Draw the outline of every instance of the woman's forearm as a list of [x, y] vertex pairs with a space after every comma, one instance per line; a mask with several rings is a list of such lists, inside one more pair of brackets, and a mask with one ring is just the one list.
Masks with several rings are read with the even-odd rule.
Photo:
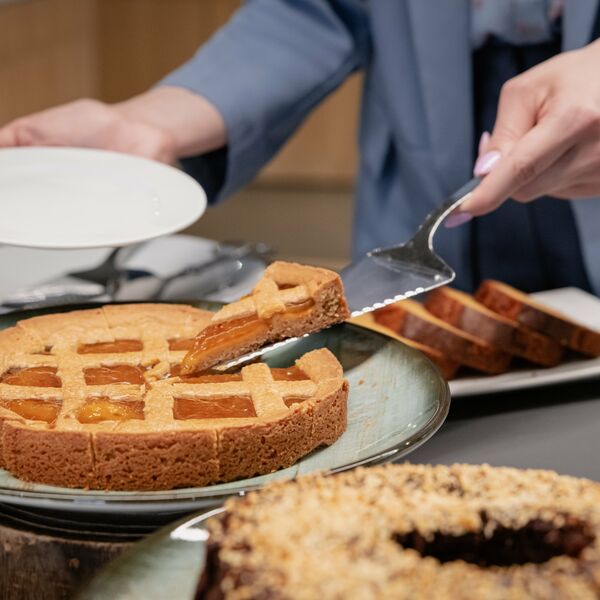
[[114, 105], [115, 109], [125, 116], [135, 120], [144, 122], [169, 133], [174, 141], [176, 156], [181, 157], [204, 153], [224, 146], [227, 142], [226, 128], [223, 118], [214, 105], [200, 95], [180, 87], [163, 86], [155, 88], [125, 101]]

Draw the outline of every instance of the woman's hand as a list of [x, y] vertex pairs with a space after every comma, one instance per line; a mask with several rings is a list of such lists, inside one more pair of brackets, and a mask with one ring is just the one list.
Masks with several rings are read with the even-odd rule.
[[181, 88], [164, 87], [152, 90], [122, 103], [110, 105], [94, 100], [83, 99], [17, 119], [0, 129], [0, 147], [21, 146], [70, 146], [96, 148], [127, 153], [169, 163], [175, 163], [177, 158], [216, 149], [226, 143], [225, 125], [218, 111], [202, 97]]
[[0, 146], [71, 146], [97, 148], [128, 153], [172, 164], [176, 159], [174, 138], [168, 132], [151, 124], [136, 120], [122, 114], [115, 108], [94, 100], [83, 99], [17, 119], [0, 129]]
[[496, 122], [491, 137], [484, 134], [474, 171], [476, 175], [487, 175], [481, 184], [453, 216], [463, 223], [470, 215], [481, 215], [492, 211], [510, 197], [521, 202], [528, 202], [543, 195], [572, 199], [600, 194], [600, 42], [596, 42], [583, 49], [562, 54], [543, 63], [507, 82], [501, 92]]

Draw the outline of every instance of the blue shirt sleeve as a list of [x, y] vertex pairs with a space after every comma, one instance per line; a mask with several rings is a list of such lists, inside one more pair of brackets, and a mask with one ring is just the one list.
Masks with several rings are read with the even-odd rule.
[[362, 67], [368, 61], [370, 43], [364, 2], [360, 0], [250, 0], [196, 54], [192, 59], [166, 77], [160, 84], [186, 88], [205, 97], [219, 110], [226, 124], [228, 140], [227, 148], [201, 156], [187, 158], [182, 161], [184, 168], [207, 188], [210, 201], [214, 202], [230, 194], [251, 180], [265, 163], [272, 157], [315, 105], [344, 81], [349, 74]]

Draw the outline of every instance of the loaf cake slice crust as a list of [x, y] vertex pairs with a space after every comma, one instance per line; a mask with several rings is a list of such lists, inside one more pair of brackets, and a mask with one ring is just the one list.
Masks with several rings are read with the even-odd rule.
[[494, 347], [482, 339], [455, 327], [449, 324], [430, 313], [426, 308], [417, 302], [410, 300], [404, 300], [376, 310], [374, 316], [377, 322], [392, 329], [402, 336], [432, 347], [462, 364], [489, 374], [499, 374], [507, 371], [511, 359], [511, 355]]
[[454, 378], [460, 366], [459, 363], [446, 356], [438, 350], [430, 346], [418, 342], [414, 340], [403, 337], [390, 328], [377, 322], [372, 313], [368, 313], [352, 318], [349, 322], [383, 334], [421, 352], [438, 367], [443, 377], [448, 380]]
[[475, 298], [491, 310], [520, 323], [550, 337], [568, 348], [590, 356], [600, 356], [600, 332], [592, 330], [570, 319], [561, 313], [539, 303], [526, 294], [504, 283], [493, 280], [485, 280], [475, 294]]
[[483, 339], [489, 343], [505, 351], [539, 365], [549, 367], [556, 366], [561, 360], [563, 353], [563, 348], [557, 341], [489, 309], [466, 293], [447, 287], [443, 287], [432, 291], [426, 299], [425, 306], [435, 316], [456, 327]]

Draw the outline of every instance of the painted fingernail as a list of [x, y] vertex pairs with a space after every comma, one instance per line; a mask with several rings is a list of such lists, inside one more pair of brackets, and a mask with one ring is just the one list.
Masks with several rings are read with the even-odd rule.
[[486, 151], [490, 140], [490, 136], [489, 132], [485, 131], [484, 131], [481, 136], [478, 147], [478, 154], [479, 156], [483, 155]]
[[473, 215], [467, 212], [456, 212], [449, 215], [444, 222], [445, 227], [451, 228], [457, 227], [472, 220]]
[[489, 174], [494, 167], [501, 158], [501, 154], [497, 151], [491, 151], [484, 154], [478, 158], [475, 164], [473, 172], [475, 176], [480, 177]]

